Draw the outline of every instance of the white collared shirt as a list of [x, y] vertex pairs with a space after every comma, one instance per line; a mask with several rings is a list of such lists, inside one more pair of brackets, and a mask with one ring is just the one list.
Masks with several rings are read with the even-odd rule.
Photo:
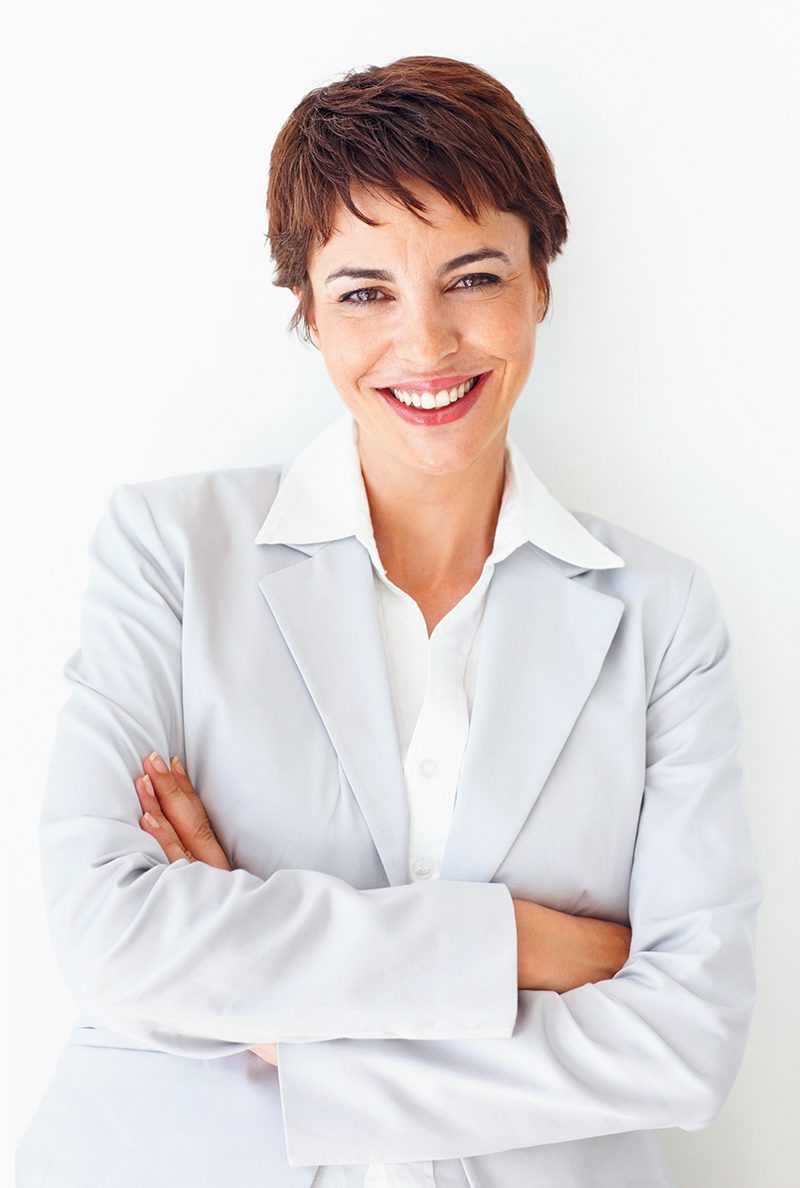
[[[284, 471], [279, 491], [256, 539], [257, 543], [310, 544], [355, 536], [370, 554], [382, 625], [410, 809], [409, 882], [438, 877], [456, 798], [459, 769], [469, 730], [479, 650], [480, 626], [494, 567], [527, 540], [567, 561], [598, 569], [622, 566], [624, 561], [594, 537], [541, 483], [514, 442], [507, 437], [505, 453], [505, 479], [493, 546], [476, 583], [428, 634], [426, 622], [416, 600], [389, 580], [376, 546], [357, 445], [357, 424], [348, 410], [313, 439]], [[320, 1166], [310, 1188], [470, 1188], [459, 1158], [432, 1162]]]

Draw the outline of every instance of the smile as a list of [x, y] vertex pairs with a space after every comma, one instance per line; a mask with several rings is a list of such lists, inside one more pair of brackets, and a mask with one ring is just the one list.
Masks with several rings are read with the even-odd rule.
[[469, 380], [449, 389], [443, 389], [437, 392], [429, 391], [419, 392], [393, 388], [386, 389], [397, 399], [402, 401], [405, 405], [428, 409], [445, 407], [459, 399], [463, 398], [477, 383], [480, 376], [474, 376]]
[[420, 392], [404, 390], [399, 388], [380, 388], [376, 389], [396, 415], [413, 424], [430, 426], [434, 427], [447, 424], [464, 416], [474, 407], [485, 387], [491, 372], [487, 371], [448, 389], [442, 389], [438, 392], [426, 391]]

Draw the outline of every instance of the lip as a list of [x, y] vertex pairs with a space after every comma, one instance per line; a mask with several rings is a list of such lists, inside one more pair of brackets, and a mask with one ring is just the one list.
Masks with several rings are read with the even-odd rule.
[[468, 414], [477, 402], [492, 372], [488, 371], [481, 374], [475, 386], [467, 395], [442, 408], [428, 410], [406, 405], [391, 394], [388, 389], [375, 389], [379, 394], [392, 408], [395, 414], [412, 424], [435, 427], [451, 423]]
[[437, 393], [442, 390], [448, 390], [470, 380], [476, 375], [486, 374], [470, 372], [450, 375], [425, 377], [421, 379], [412, 379], [395, 382], [390, 385], [385, 385], [377, 390], [388, 391], [390, 387], [399, 390], [420, 394], [427, 392]]

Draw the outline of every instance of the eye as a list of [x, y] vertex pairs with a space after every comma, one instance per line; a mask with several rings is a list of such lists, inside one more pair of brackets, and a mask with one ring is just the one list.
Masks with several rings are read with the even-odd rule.
[[469, 283], [466, 287], [471, 288], [480, 287], [484, 287], [484, 284], [480, 284], [475, 282], [484, 282], [490, 285], [500, 283], [499, 278], [492, 274], [469, 274], [457, 280], [456, 285], [464, 281]]
[[[358, 305], [364, 305], [372, 302], [374, 295], [381, 291], [375, 288], [362, 288], [343, 294], [339, 299], [339, 303]], [[351, 298], [359, 298], [356, 300], [351, 300]], [[362, 295], [367, 295], [363, 300]]]

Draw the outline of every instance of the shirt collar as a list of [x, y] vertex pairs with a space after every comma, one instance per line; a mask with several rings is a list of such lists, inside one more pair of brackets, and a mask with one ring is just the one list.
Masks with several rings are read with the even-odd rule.
[[[385, 575], [375, 544], [369, 506], [358, 454], [356, 421], [347, 410], [304, 446], [283, 472], [278, 491], [254, 542], [294, 545], [323, 543], [355, 535], [369, 552], [374, 565]], [[533, 472], [521, 450], [509, 436], [506, 441], [506, 477], [491, 560], [498, 561], [526, 541], [560, 559], [585, 568], [613, 568], [625, 565], [624, 561], [588, 531], [573, 514], [560, 504]]]

